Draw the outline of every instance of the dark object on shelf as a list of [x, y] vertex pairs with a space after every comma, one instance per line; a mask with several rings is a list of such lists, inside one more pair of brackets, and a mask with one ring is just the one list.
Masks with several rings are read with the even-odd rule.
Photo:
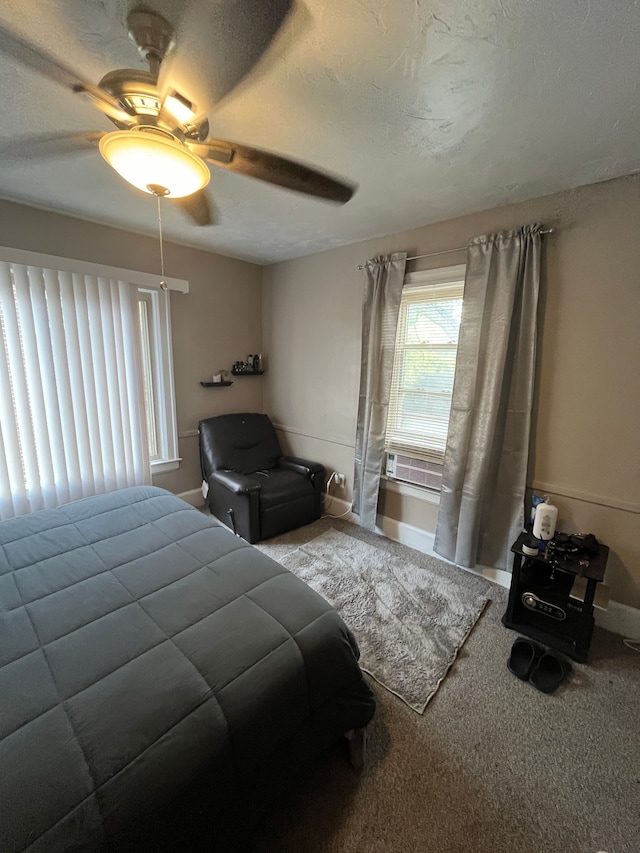
[[231, 371], [233, 375], [241, 376], [254, 375], [261, 375], [265, 372], [262, 369], [262, 359], [261, 355], [255, 355], [249, 354], [246, 361], [236, 361], [233, 365]]
[[[523, 532], [513, 546], [514, 560], [508, 606], [502, 620], [504, 625], [563, 653], [580, 662], [586, 662], [594, 625], [593, 606], [597, 584], [603, 581], [609, 550], [607, 546], [597, 542], [592, 534], [584, 536], [573, 535], [566, 538], [581, 544], [579, 550], [568, 552], [562, 549], [565, 544], [565, 534], [557, 534], [537, 556], [526, 555], [521, 548], [529, 535]], [[560, 548], [551, 544], [557, 540]], [[594, 542], [598, 549], [593, 552]]]
[[599, 544], [596, 538], [593, 534], [573, 534], [571, 535], [560, 533], [550, 540], [547, 546], [549, 558], [554, 558], [557, 563], [561, 560], [571, 560], [573, 555], [577, 555], [582, 559], [588, 559], [598, 553]]
[[539, 552], [541, 548], [541, 542], [537, 538], [533, 536], [533, 533], [527, 533], [522, 541], [521, 546], [523, 553], [530, 556], [536, 556]]
[[568, 660], [559, 656], [552, 652], [548, 651], [542, 654], [537, 664], [530, 675], [529, 682], [540, 691], [549, 694], [553, 692], [564, 680], [571, 670], [571, 665]]
[[210, 382], [206, 382], [202, 381], [199, 383], [204, 387], [227, 387], [233, 384], [233, 381]]
[[241, 413], [216, 416], [199, 422], [200, 452], [202, 476], [208, 487], [207, 503], [213, 515], [243, 538], [252, 543], [266, 539], [316, 520], [321, 516], [325, 471], [321, 464], [282, 454], [274, 427], [267, 415], [255, 413]]

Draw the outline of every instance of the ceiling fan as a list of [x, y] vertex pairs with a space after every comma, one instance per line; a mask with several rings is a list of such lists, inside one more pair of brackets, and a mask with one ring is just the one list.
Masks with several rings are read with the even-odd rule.
[[[136, 7], [126, 17], [128, 33], [149, 65], [149, 70], [121, 69], [109, 72], [95, 85], [84, 80], [52, 56], [0, 24], [0, 52], [76, 93], [84, 94], [118, 129], [110, 132], [92, 131], [32, 138], [31, 150], [40, 153], [70, 151], [97, 146], [104, 159], [130, 184], [158, 197], [175, 198], [192, 221], [199, 225], [210, 225], [214, 220], [211, 203], [204, 189], [209, 182], [211, 165], [308, 195], [342, 204], [351, 198], [355, 190], [353, 185], [300, 163], [264, 150], [226, 140], [209, 138], [209, 119], [188, 96], [171, 85], [171, 63], [162, 64], [168, 55], [175, 56], [176, 35], [171, 23], [147, 7]], [[218, 12], [232, 17], [231, 25], [218, 37], [219, 48], [227, 31], [232, 31], [232, 49], [223, 50], [216, 79], [211, 81], [218, 97], [227, 95], [256, 65], [282, 26], [291, 9], [293, 0], [244, 0], [244, 14], [237, 15], [238, 2], [217, 3]], [[202, 5], [201, 22], [208, 21], [214, 4]], [[30, 148], [24, 138], [15, 146], [21, 153]]]

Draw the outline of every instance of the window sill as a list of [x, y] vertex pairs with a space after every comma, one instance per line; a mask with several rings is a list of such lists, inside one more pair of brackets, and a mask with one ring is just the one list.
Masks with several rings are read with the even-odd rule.
[[151, 469], [152, 475], [168, 472], [178, 469], [182, 458], [175, 458], [177, 459], [165, 460], [159, 460], [151, 462]]
[[390, 479], [383, 474], [381, 477], [381, 488], [393, 492], [418, 500], [435, 505], [439, 505], [440, 501], [440, 493], [432, 489], [396, 480]]

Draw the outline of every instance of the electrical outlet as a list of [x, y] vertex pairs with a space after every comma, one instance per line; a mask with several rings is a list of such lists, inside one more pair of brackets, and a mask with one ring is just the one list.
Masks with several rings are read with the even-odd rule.
[[344, 474], [337, 472], [335, 472], [335, 477], [334, 477], [336, 485], [343, 487], [345, 484], [345, 478]]

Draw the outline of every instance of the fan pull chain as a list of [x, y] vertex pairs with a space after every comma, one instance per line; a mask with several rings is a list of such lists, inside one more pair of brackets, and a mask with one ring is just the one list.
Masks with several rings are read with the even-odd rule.
[[160, 251], [161, 275], [160, 288], [166, 291], [168, 287], [165, 279], [164, 262], [163, 243], [162, 228], [161, 205], [161, 194], [157, 192], [156, 197], [157, 199], [158, 213], [159, 241]]

